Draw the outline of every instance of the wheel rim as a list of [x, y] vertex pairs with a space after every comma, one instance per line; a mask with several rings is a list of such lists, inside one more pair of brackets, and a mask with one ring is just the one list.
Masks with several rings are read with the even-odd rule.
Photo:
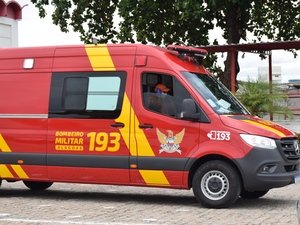
[[225, 197], [228, 192], [229, 188], [229, 183], [228, 179], [222, 172], [218, 171], [208, 171], [203, 177], [201, 181], [201, 188], [202, 192], [205, 196], [211, 200], [219, 200]]

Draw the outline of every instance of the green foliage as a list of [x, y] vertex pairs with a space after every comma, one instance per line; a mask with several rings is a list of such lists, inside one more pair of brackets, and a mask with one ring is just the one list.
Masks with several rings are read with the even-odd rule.
[[123, 20], [120, 24], [120, 33], [117, 38], [124, 42], [134, 42], [133, 34], [136, 33], [136, 41], [144, 43], [152, 43], [158, 45], [178, 44], [195, 46], [200, 44], [204, 45], [208, 44], [208, 31], [214, 27], [212, 22], [213, 18], [208, 19], [206, 15], [207, 13], [207, 9], [201, 0], [181, 1], [168, 0], [164, 1], [150, 0], [120, 0], [119, 5], [119, 15]]
[[[260, 117], [262, 117], [270, 113], [272, 113], [279, 118], [283, 118], [285, 114], [291, 119], [295, 118], [292, 112], [288, 107], [282, 106], [286, 101], [288, 97], [284, 94], [281, 91], [275, 84], [269, 84], [269, 83], [256, 80], [252, 80], [248, 79], [249, 80], [240, 82], [239, 90], [237, 91], [236, 96], [247, 109], [251, 113]], [[272, 92], [270, 94], [270, 87], [272, 88]]]
[[[68, 32], [70, 27], [81, 34], [81, 38], [86, 42], [90, 42], [92, 36], [96, 37], [102, 42], [112, 41], [152, 43], [159, 45], [175, 44], [198, 45], [204, 45], [208, 44], [208, 31], [216, 27], [220, 27], [224, 32], [224, 38], [230, 41], [227, 43], [236, 43], [229, 40], [233, 36], [247, 40], [247, 31], [252, 33], [259, 39], [264, 36], [271, 40], [292, 40], [300, 37], [300, 16], [299, 18], [300, 5], [299, 1], [237, 0], [167, 0], [163, 1], [153, 0], [48, 0], [30, 0], [39, 10], [39, 16], [42, 18], [46, 16], [45, 6], [52, 4], [55, 10], [52, 15], [53, 22], [60, 27], [63, 32]], [[117, 14], [121, 19], [119, 24], [114, 24]], [[114, 26], [119, 25], [119, 30]]]
[[[262, 37], [266, 37], [270, 40], [283, 41], [298, 39], [300, 36], [300, 15], [299, 17], [300, 5], [299, 0], [284, 1], [256, 0], [143, 0], [30, 0], [39, 10], [39, 16], [42, 18], [46, 16], [46, 12], [44, 7], [50, 4], [54, 6], [54, 11], [52, 15], [53, 23], [59, 26], [62, 32], [68, 32], [71, 26], [75, 32], [79, 32], [81, 40], [89, 44], [93, 38], [97, 38], [99, 43], [116, 42], [132, 42], [150, 43], [158, 45], [178, 44], [183, 45], [198, 46], [211, 44], [208, 41], [209, 31], [219, 26], [224, 32], [223, 36], [229, 44], [234, 43], [239, 43], [240, 39], [248, 40], [247, 38], [248, 32], [254, 34], [259, 41]], [[214, 66], [216, 57], [213, 56], [204, 63], [216, 73], [221, 69]], [[225, 71], [224, 76], [228, 76], [230, 68], [228, 62], [225, 67]], [[116, 23], [116, 18], [120, 18], [119, 23]], [[224, 84], [230, 87], [227, 83], [231, 84], [230, 81]]]
[[212, 53], [208, 53], [208, 55], [204, 58], [203, 62], [203, 66], [206, 68], [209, 68], [209, 71], [213, 74], [217, 74], [221, 72], [222, 70], [220, 66], [218, 66], [216, 62], [217, 62], [217, 55]]

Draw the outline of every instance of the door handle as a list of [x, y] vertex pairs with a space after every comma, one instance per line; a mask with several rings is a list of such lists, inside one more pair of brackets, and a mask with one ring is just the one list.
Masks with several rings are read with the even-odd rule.
[[143, 128], [148, 128], [152, 129], [153, 127], [154, 126], [150, 124], [147, 124], [143, 125], [139, 125], [139, 128], [145, 129]]
[[121, 127], [122, 128], [126, 126], [122, 123], [118, 124], [112, 124], [109, 126], [118, 128]]

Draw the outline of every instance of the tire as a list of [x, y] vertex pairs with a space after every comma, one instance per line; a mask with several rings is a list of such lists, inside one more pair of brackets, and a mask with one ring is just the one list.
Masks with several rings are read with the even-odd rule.
[[32, 190], [44, 190], [50, 187], [50, 185], [51, 187], [53, 183], [51, 182], [42, 182], [28, 181], [24, 181], [22, 182], [26, 185], [25, 186]]
[[231, 206], [238, 198], [241, 192], [241, 183], [239, 175], [233, 167], [227, 163], [223, 161], [218, 160], [214, 160], [205, 163], [199, 167], [194, 175], [192, 184], [193, 186], [193, 191], [196, 198], [201, 204], [203, 206], [209, 208], [225, 208]]
[[261, 197], [268, 193], [269, 190], [263, 191], [254, 191], [252, 192], [243, 190], [240, 195], [242, 198], [247, 199], [256, 199]]
[[2, 184], [2, 179], [0, 177], [0, 188]]

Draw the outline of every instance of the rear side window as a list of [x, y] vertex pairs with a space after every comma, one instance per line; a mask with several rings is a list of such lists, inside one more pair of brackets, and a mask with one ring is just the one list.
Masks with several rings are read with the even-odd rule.
[[88, 87], [87, 104], [87, 110], [107, 110], [112, 111], [116, 110], [118, 100], [121, 81], [120, 77], [91, 77], [90, 80]]
[[83, 110], [85, 109], [86, 101], [87, 89], [88, 81], [89, 81], [88, 77], [66, 77], [64, 80], [64, 85], [62, 97], [62, 109], [69, 110]]
[[121, 111], [125, 88], [126, 78], [126, 72], [70, 72], [68, 73], [53, 73], [52, 77], [50, 94], [49, 115], [50, 118], [106, 118], [114, 119], [119, 117]]

